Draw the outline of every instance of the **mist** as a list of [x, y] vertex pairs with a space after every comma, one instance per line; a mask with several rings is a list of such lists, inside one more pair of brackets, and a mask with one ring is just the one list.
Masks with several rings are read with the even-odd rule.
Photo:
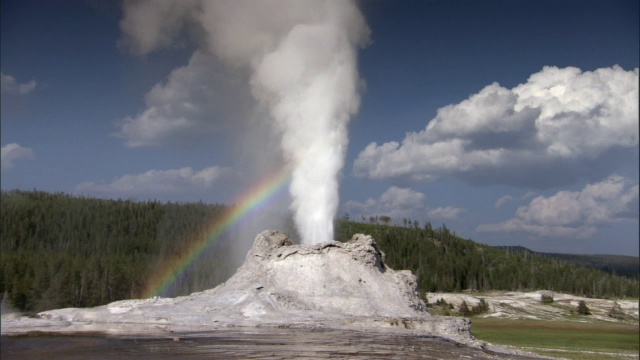
[[[290, 167], [292, 176], [289, 190], [292, 200], [290, 207], [294, 214], [294, 220], [302, 242], [311, 244], [331, 240], [333, 236], [333, 223], [339, 203], [339, 181], [348, 142], [348, 121], [359, 109], [361, 84], [357, 67], [357, 50], [368, 43], [369, 30], [361, 13], [353, 1], [300, 1], [294, 0], [260, 1], [236, 0], [232, 1], [194, 0], [177, 2], [151, 1], [126, 1], [121, 26], [124, 35], [119, 45], [129, 48], [134, 54], [143, 55], [159, 49], [180, 46], [186, 38], [194, 42], [198, 51], [224, 64], [229, 71], [243, 75], [255, 100], [255, 114], [262, 114], [278, 144], [279, 157]], [[273, 158], [261, 152], [253, 152], [256, 157]], [[227, 118], [210, 121], [236, 121]]]

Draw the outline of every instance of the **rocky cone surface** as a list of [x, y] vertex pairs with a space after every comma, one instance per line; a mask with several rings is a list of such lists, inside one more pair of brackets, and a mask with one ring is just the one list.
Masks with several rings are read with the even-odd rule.
[[97, 331], [111, 333], [150, 333], [180, 331], [204, 331], [239, 326], [262, 327], [357, 329], [372, 331], [411, 332], [416, 334], [443, 337], [466, 345], [504, 352], [509, 350], [478, 341], [470, 335], [470, 320], [462, 318], [431, 316], [419, 296], [415, 276], [409, 271], [396, 271], [385, 265], [384, 256], [371, 236], [356, 234], [346, 243], [333, 241], [312, 245], [295, 245], [287, 235], [278, 231], [267, 230], [258, 235], [243, 264], [228, 281], [212, 289], [182, 297], [119, 301], [103, 306], [85, 309], [70, 308], [42, 312], [33, 317], [2, 317], [2, 334], [15, 334], [33, 331], [68, 332]]

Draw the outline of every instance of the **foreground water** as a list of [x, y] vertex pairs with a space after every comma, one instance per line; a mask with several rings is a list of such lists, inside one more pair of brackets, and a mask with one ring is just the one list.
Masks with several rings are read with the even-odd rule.
[[1, 336], [1, 359], [7, 359], [160, 359], [462, 359], [526, 359], [527, 357], [499, 354], [479, 349], [470, 348], [439, 338], [424, 336], [416, 336], [336, 330], [276, 329], [252, 329], [248, 330], [229, 330], [200, 333], [186, 333], [152, 337], [139, 336], [71, 335], [34, 334], [18, 336]]

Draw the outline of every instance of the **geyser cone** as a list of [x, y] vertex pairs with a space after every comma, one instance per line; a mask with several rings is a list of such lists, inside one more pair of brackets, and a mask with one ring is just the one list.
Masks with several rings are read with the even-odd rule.
[[89, 309], [70, 308], [41, 312], [35, 316], [11, 318], [3, 317], [1, 330], [3, 335], [35, 332], [95, 332], [134, 334], [170, 334], [174, 337], [176, 332], [192, 333], [215, 330], [228, 331], [228, 327], [256, 327], [350, 329], [420, 335], [443, 337], [473, 347], [492, 348], [502, 351], [506, 349], [478, 341], [471, 336], [469, 319], [449, 317], [435, 317], [428, 314], [424, 302], [419, 298], [415, 276], [409, 271], [394, 271], [385, 264], [384, 255], [371, 236], [356, 234], [346, 243], [332, 241], [311, 245], [295, 245], [283, 232], [268, 230], [258, 234], [243, 264], [229, 280], [213, 289], [177, 298], [152, 298], [144, 300], [125, 300]]
[[430, 316], [417, 292], [416, 278], [408, 271], [394, 271], [385, 264], [384, 255], [370, 236], [357, 234], [347, 243], [332, 241], [311, 245], [295, 245], [284, 233], [269, 230], [258, 234], [243, 264], [229, 280], [213, 289], [177, 298], [152, 298], [144, 300], [126, 300], [88, 309], [62, 309], [43, 312], [34, 317], [22, 317], [13, 321], [3, 319], [2, 334], [18, 333], [42, 329], [49, 331], [77, 331], [142, 332], [202, 331], [233, 326], [261, 326], [327, 328], [349, 328], [385, 331], [414, 331], [448, 337], [472, 345], [479, 346], [470, 335], [468, 319]]
[[347, 243], [333, 241], [312, 245], [294, 245], [286, 235], [277, 231], [265, 231], [258, 235], [243, 265], [234, 276], [215, 290], [226, 294], [223, 298], [234, 304], [235, 311], [247, 316], [265, 316], [286, 313], [290, 311], [305, 311], [326, 316], [380, 316], [411, 317], [427, 315], [425, 306], [418, 296], [415, 276], [409, 271], [394, 271], [384, 264], [384, 256], [370, 236], [357, 234]]

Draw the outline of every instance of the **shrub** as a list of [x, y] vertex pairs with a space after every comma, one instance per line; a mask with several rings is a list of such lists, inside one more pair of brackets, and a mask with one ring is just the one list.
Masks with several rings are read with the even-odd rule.
[[463, 315], [463, 316], [467, 316], [471, 315], [471, 311], [468, 306], [466, 302], [467, 301], [463, 301], [460, 306], [459, 309], [459, 313]]
[[590, 310], [584, 301], [585, 300], [581, 300], [578, 305], [577, 310], [578, 314], [583, 315], [589, 315], [591, 314]]
[[476, 305], [471, 309], [471, 313], [474, 315], [483, 313], [489, 310], [489, 306], [487, 302], [482, 298], [481, 298], [479, 303]]
[[625, 314], [622, 309], [620, 305], [616, 302], [615, 301], [611, 309], [609, 310], [608, 315], [610, 317], [618, 320], [622, 320], [625, 318]]
[[437, 299], [434, 303], [429, 303], [430, 312], [434, 315], [439, 315], [450, 316], [451, 314], [450, 310], [454, 308], [452, 304], [445, 302], [447, 301], [442, 298]]
[[553, 303], [554, 301], [553, 295], [549, 294], [541, 294], [541, 303], [546, 304]]

